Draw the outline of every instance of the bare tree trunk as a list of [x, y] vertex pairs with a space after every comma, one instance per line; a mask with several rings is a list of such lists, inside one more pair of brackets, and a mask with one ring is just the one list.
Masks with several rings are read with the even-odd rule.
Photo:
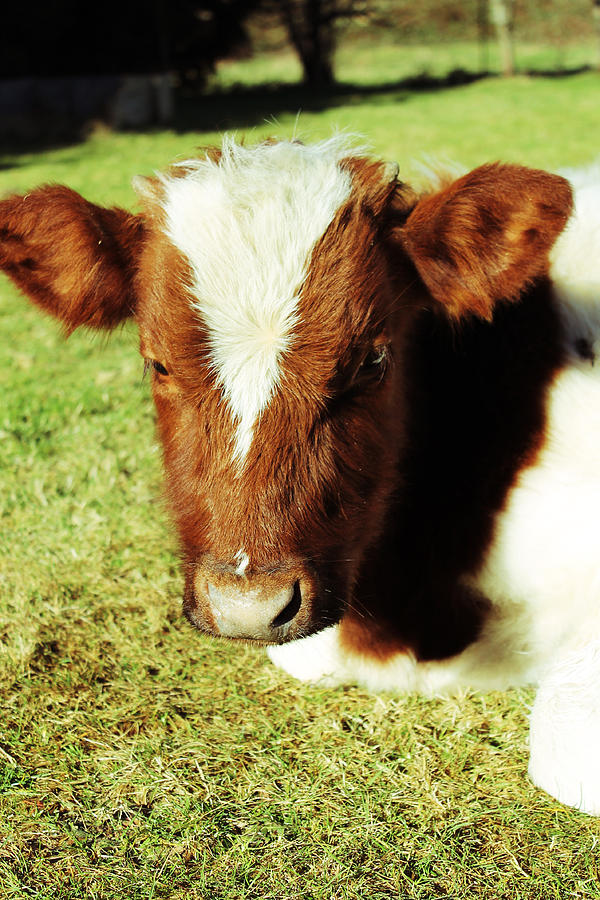
[[303, 69], [304, 83], [316, 90], [334, 84], [333, 61], [335, 20], [337, 13], [335, 0], [282, 0], [280, 8], [291, 40], [299, 55]]
[[596, 69], [600, 70], [600, 0], [593, 0], [592, 14], [593, 16], [597, 37], [596, 52], [595, 65]]
[[502, 66], [502, 74], [507, 77], [514, 75], [514, 51], [512, 38], [513, 10], [513, 0], [490, 0], [490, 18], [496, 30], [499, 44]]
[[489, 68], [488, 38], [489, 40], [488, 26], [487, 0], [477, 0], [477, 23], [479, 51], [479, 69], [481, 73], [487, 72]]

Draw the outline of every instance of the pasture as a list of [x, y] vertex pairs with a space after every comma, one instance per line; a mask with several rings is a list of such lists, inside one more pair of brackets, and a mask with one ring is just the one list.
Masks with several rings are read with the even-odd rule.
[[[295, 683], [270, 665], [263, 651], [199, 637], [181, 617], [177, 549], [165, 511], [148, 384], [143, 381], [135, 331], [130, 325], [105, 338], [76, 332], [66, 343], [57, 325], [34, 310], [2, 279], [0, 297], [0, 900], [86, 898], [93, 900], [261, 900], [383, 898], [520, 900], [600, 897], [600, 821], [565, 808], [532, 787], [526, 779], [528, 690], [430, 700], [371, 695], [353, 688], [328, 691]], [[4, 157], [0, 170], [0, 192], [21, 191], [45, 181], [64, 182], [97, 203], [133, 205], [130, 179], [220, 139], [215, 128], [236, 127], [252, 141], [271, 134], [321, 139], [337, 128], [363, 134], [376, 155], [399, 160], [401, 177], [419, 177], [417, 161], [425, 155], [471, 166], [498, 158], [551, 169], [589, 163], [600, 153], [599, 75], [589, 72], [553, 78], [520, 76], [509, 82], [492, 79], [451, 87], [377, 89], [376, 83], [396, 76], [389, 66], [370, 90], [339, 92], [320, 108], [303, 110], [302, 96], [274, 92], [271, 97], [221, 95], [209, 103], [210, 132], [191, 127], [144, 134], [112, 134], [98, 129], [82, 144]], [[223, 85], [244, 77], [238, 70], [219, 73]]]

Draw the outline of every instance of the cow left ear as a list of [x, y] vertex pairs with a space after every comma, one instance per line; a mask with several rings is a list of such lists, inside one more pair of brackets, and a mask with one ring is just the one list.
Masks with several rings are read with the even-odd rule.
[[572, 192], [568, 182], [560, 176], [519, 166], [494, 163], [481, 166], [438, 191], [419, 200], [400, 231], [400, 239], [433, 298], [445, 306], [449, 314], [456, 317], [469, 312], [490, 320], [495, 302], [516, 299], [532, 281], [548, 272], [550, 250], [566, 224], [572, 209]]
[[82, 325], [97, 328], [110, 328], [135, 313], [136, 301], [134, 283], [145, 230], [142, 218], [117, 208], [105, 208], [91, 203], [67, 187], [52, 185], [39, 188], [24, 196], [12, 196], [0, 201], [0, 267], [33, 302], [62, 321], [69, 332]]

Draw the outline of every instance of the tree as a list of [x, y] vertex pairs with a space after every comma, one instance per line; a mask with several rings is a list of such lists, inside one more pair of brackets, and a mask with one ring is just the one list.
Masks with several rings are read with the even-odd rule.
[[249, 44], [244, 21], [257, 6], [260, 0], [154, 0], [156, 37], [161, 46], [161, 55], [164, 62], [163, 68], [179, 73], [180, 81], [202, 85], [207, 74], [213, 70], [216, 61]]
[[334, 83], [334, 74], [333, 59], [337, 24], [341, 19], [354, 17], [364, 11], [366, 4], [365, 0], [280, 0], [275, 6], [279, 11], [288, 32], [290, 40], [299, 56], [303, 70], [304, 83], [312, 89], [319, 89], [330, 86]]

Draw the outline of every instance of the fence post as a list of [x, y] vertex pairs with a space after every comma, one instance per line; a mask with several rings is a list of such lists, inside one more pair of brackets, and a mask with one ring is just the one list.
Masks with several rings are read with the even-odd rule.
[[595, 59], [595, 68], [600, 70], [600, 0], [593, 0], [593, 4], [592, 13], [597, 37]]
[[512, 18], [513, 4], [512, 0], [490, 0], [490, 18], [496, 30], [500, 49], [502, 72], [503, 76], [512, 76], [514, 73], [514, 57], [512, 37]]

